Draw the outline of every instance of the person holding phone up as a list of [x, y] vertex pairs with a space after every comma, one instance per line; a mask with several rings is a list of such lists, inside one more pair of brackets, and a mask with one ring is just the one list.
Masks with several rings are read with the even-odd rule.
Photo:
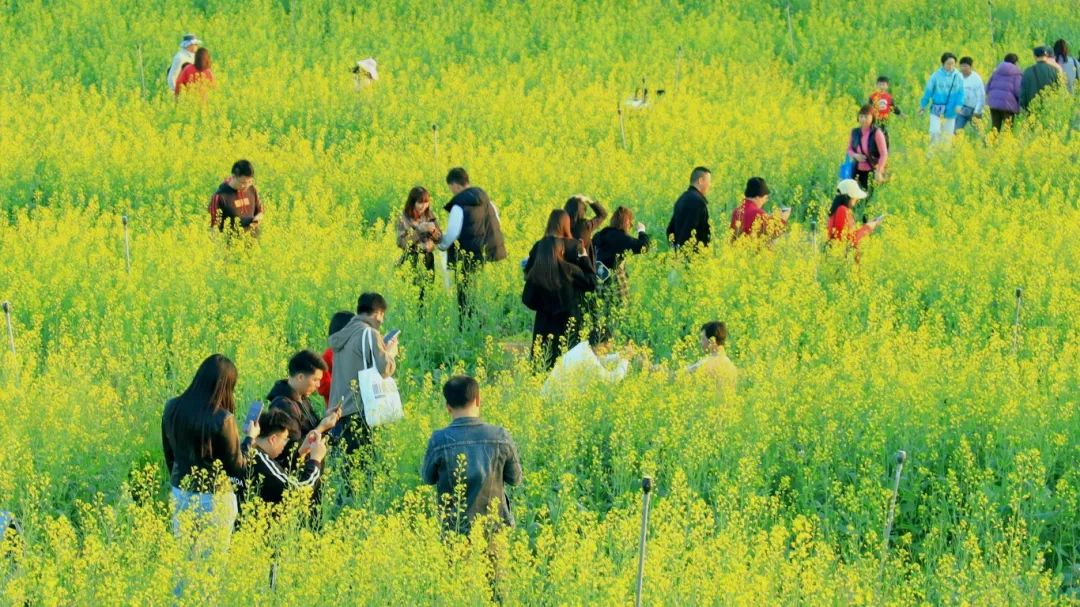
[[316, 489], [321, 478], [323, 464], [328, 448], [323, 439], [315, 433], [308, 435], [301, 450], [306, 457], [303, 469], [297, 476], [292, 476], [278, 463], [290, 442], [290, 438], [297, 429], [295, 421], [288, 413], [280, 409], [272, 409], [261, 415], [256, 426], [259, 430], [258, 435], [253, 444], [250, 460], [251, 466], [242, 488], [243, 501], [248, 501], [257, 495], [266, 503], [278, 504], [282, 501], [286, 491], [304, 487]]
[[396, 369], [396, 358], [398, 351], [398, 340], [396, 336], [385, 342], [380, 332], [387, 309], [387, 302], [379, 293], [365, 292], [358, 299], [356, 316], [339, 331], [330, 336], [328, 342], [333, 351], [334, 369], [331, 385], [330, 402], [341, 403], [341, 417], [331, 431], [331, 435], [344, 441], [346, 453], [351, 453], [361, 446], [370, 444], [370, 428], [364, 418], [364, 410], [359, 391], [352, 386], [357, 382], [360, 371], [370, 368], [372, 364], [384, 378], [391, 377]]
[[292, 468], [303, 438], [313, 431], [321, 435], [330, 431], [341, 417], [341, 401], [331, 406], [328, 402], [325, 415], [320, 419], [311, 403], [310, 398], [317, 390], [328, 367], [322, 357], [309, 350], [302, 350], [294, 355], [288, 362], [288, 378], [276, 382], [265, 399], [270, 402], [270, 409], [283, 411], [295, 423], [290, 428], [288, 443], [278, 456], [278, 464], [286, 468]]

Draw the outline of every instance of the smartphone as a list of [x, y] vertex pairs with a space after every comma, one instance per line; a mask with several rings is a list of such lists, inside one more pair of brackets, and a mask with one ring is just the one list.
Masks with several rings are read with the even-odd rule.
[[401, 330], [399, 329], [394, 329], [384, 337], [384, 344], [388, 344], [395, 338], [400, 334]]
[[886, 216], [887, 215], [883, 213], [875, 218], [874, 220], [875, 222], [879, 222], [883, 221]]
[[791, 211], [791, 207], [780, 207], [780, 211], [784, 213], [788, 213]]
[[257, 422], [263, 410], [263, 402], [256, 400], [250, 406], [246, 417], [244, 426], [246, 427], [249, 423]]
[[607, 266], [598, 260], [595, 264], [595, 271], [598, 281], [602, 283], [609, 279], [611, 273]]

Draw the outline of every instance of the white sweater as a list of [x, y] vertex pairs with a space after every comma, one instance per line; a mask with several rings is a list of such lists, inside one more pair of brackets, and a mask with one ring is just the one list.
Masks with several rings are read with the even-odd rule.
[[174, 57], [170, 68], [167, 74], [167, 80], [168, 88], [170, 93], [175, 92], [176, 81], [182, 69], [182, 66], [186, 63], [194, 64], [195, 58], [194, 54], [185, 47], [181, 47]]
[[962, 77], [964, 92], [964, 101], [962, 105], [973, 108], [973, 114], [982, 114], [985, 103], [985, 87], [982, 79], [980, 75], [973, 71], [967, 78]]
[[[628, 370], [629, 361], [622, 359], [616, 354], [605, 356], [602, 361], [594, 352], [588, 341], [583, 341], [563, 355], [556, 363], [544, 385], [541, 392], [544, 397], [558, 396], [563, 397], [572, 397], [584, 390], [593, 383], [599, 381], [609, 384], [616, 384], [624, 378]], [[614, 366], [613, 370], [607, 367]]]

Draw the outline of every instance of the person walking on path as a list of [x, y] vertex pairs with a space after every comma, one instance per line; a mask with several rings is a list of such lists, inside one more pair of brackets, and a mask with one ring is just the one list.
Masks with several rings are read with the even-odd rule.
[[957, 112], [964, 102], [963, 79], [956, 69], [956, 55], [946, 51], [941, 57], [941, 67], [930, 76], [920, 103], [919, 114], [929, 111], [930, 115], [929, 129], [931, 144], [950, 140], [954, 133]]
[[962, 129], [975, 118], [982, 118], [985, 101], [985, 85], [980, 75], [973, 70], [973, 59], [969, 57], [962, 57], [959, 63], [959, 70], [962, 78], [964, 95], [963, 103], [957, 114], [956, 129]]
[[992, 127], [999, 132], [1004, 124], [1010, 124], [1013, 119], [1020, 111], [1020, 101], [1022, 73], [1018, 66], [1018, 56], [1010, 52], [996, 68], [987, 82], [986, 89], [986, 105], [990, 108]]

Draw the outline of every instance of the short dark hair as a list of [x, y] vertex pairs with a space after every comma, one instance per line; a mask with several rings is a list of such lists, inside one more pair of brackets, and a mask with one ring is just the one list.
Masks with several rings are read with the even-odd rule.
[[1010, 63], [1014, 65], [1018, 63], [1019, 59], [1018, 55], [1014, 53], [1008, 53], [1004, 58], [1004, 62]]
[[300, 434], [300, 429], [295, 419], [283, 410], [274, 408], [264, 412], [260, 415], [259, 422], [260, 429], [259, 434], [260, 437], [268, 437], [279, 433], [283, 431], [288, 431], [290, 436]]
[[238, 177], [254, 177], [254, 170], [251, 162], [245, 159], [241, 159], [236, 161], [233, 165], [231, 171], [231, 175]]
[[890, 82], [888, 77], [886, 76], [879, 76], [876, 82], [879, 83], [888, 83]]
[[941, 57], [940, 62], [942, 64], [946, 63], [949, 59], [954, 59], [955, 61], [956, 57], [953, 53], [949, 52], [945, 52]]
[[443, 393], [446, 403], [450, 408], [459, 409], [463, 409], [479, 397], [479, 384], [473, 377], [461, 375], [452, 377], [444, 384]]
[[288, 362], [288, 372], [290, 377], [299, 374], [312, 375], [316, 370], [320, 370], [324, 372], [328, 371], [328, 366], [321, 356], [309, 350], [303, 350], [296, 353]]
[[727, 338], [727, 331], [725, 323], [718, 321], [710, 321], [701, 326], [701, 331], [704, 332], [706, 339], [712, 339], [717, 345], [721, 346], [725, 345]]
[[448, 173], [446, 177], [446, 182], [448, 185], [453, 184], [464, 186], [468, 186], [470, 183], [470, 179], [466, 170], [461, 167], [453, 167]]
[[367, 292], [360, 295], [357, 304], [357, 314], [372, 314], [379, 311], [385, 311], [387, 308], [387, 303], [381, 294], [373, 292]]
[[973, 59], [968, 56], [964, 56], [966, 57], [963, 57], [959, 60], [959, 64], [964, 65], [973, 66]]
[[339, 311], [333, 315], [330, 321], [328, 331], [328, 336], [335, 334], [344, 328], [354, 317], [354, 313], [347, 311]]
[[690, 178], [690, 184], [693, 185], [699, 180], [706, 175], [711, 175], [711, 170], [703, 166], [697, 166], [692, 170]]

